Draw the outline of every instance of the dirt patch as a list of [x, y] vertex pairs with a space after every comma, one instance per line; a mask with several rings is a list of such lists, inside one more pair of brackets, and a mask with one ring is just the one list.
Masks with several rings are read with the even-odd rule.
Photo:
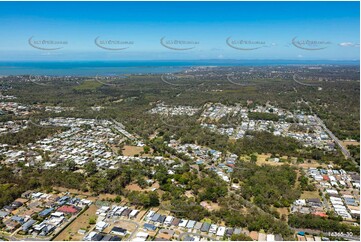
[[271, 154], [261, 154], [257, 155], [257, 162], [265, 162], [266, 160], [267, 159], [271, 157]]
[[104, 199], [105, 200], [112, 199], [112, 200], [116, 198], [118, 196], [114, 194], [99, 194], [98, 199], [103, 200]]
[[71, 189], [60, 187], [54, 187], [54, 190], [61, 192], [68, 192], [75, 195], [82, 195], [79, 197], [83, 196], [83, 198], [87, 198], [88, 200], [95, 201], [99, 199], [101, 200], [114, 199], [118, 196], [114, 194], [102, 194], [104, 193], [97, 195], [99, 196], [93, 196], [94, 194], [89, 192], [85, 192], [75, 189]]
[[126, 190], [135, 191], [145, 191], [137, 184], [130, 184], [125, 187]]
[[360, 144], [360, 142], [351, 140], [344, 140], [346, 141], [341, 141], [342, 145], [345, 147], [347, 147], [347, 145], [352, 145], [359, 146]]
[[123, 155], [126, 156], [132, 156], [139, 155], [140, 157], [140, 153], [144, 151], [143, 148], [144, 147], [132, 146], [126, 145], [125, 147], [124, 145], [123, 151]]
[[310, 164], [308, 161], [305, 161], [305, 163], [297, 164], [298, 167], [306, 169], [311, 168], [315, 168], [320, 167], [327, 168], [327, 164], [321, 164], [315, 161], [316, 160], [311, 160]]
[[193, 192], [191, 191], [186, 191], [185, 194], [186, 197], [189, 198], [193, 198], [194, 196]]
[[213, 211], [221, 209], [220, 208], [220, 207], [218, 203], [214, 203], [209, 201], [203, 201], [199, 204], [203, 207], [209, 211]]
[[68, 193], [79, 195], [90, 196], [93, 194], [89, 192], [85, 192], [75, 189], [70, 189], [62, 187], [54, 187], [53, 190], [61, 192], [70, 192]]
[[147, 188], [142, 189], [138, 184], [130, 184], [125, 187], [125, 189], [129, 190], [130, 191], [138, 191], [145, 192], [154, 190], [158, 190], [159, 188], [159, 184], [160, 183], [156, 182], [152, 184], [153, 185]]
[[289, 214], [288, 208], [286, 207], [281, 207], [283, 208], [278, 208], [276, 209], [277, 211], [280, 215], [282, 218], [282, 215], [285, 215], [286, 217], [287, 218]]
[[67, 240], [76, 241], [80, 241], [83, 239], [84, 235], [78, 233], [78, 230], [82, 229], [86, 230], [90, 228], [89, 221], [90, 218], [95, 216], [95, 215], [97, 208], [93, 203], [86, 211], [77, 218], [53, 240], [58, 241], [62, 241]]

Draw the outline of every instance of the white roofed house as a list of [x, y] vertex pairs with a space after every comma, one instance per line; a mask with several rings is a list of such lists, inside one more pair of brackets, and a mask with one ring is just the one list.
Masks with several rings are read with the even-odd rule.
[[211, 233], [216, 234], [218, 226], [214, 224], [211, 224], [209, 231]]
[[150, 220], [155, 213], [155, 211], [150, 210], [146, 216], [145, 219], [146, 221]]
[[217, 231], [216, 234], [218, 236], [224, 236], [226, 228], [222, 226], [220, 226]]
[[129, 218], [135, 218], [139, 212], [139, 210], [132, 210], [130, 214], [129, 213]]
[[185, 227], [188, 222], [188, 220], [186, 220], [182, 219], [178, 225], [180, 227]]
[[103, 221], [99, 221], [101, 222], [97, 222], [96, 225], [96, 230], [100, 232], [102, 232], [109, 224]]
[[275, 235], [271, 234], [267, 234], [266, 240], [269, 241], [275, 241]]
[[174, 219], [174, 217], [172, 216], [167, 216], [164, 222], [165, 225], [171, 225], [171, 224]]

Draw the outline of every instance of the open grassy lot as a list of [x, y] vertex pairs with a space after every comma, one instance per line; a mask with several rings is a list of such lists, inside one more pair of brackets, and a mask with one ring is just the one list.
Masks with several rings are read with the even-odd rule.
[[317, 198], [318, 198], [322, 199], [321, 198], [319, 195], [318, 191], [304, 191], [301, 195], [301, 199]]
[[83, 239], [84, 235], [78, 233], [78, 230], [83, 229], [89, 229], [91, 225], [89, 224], [89, 220], [91, 217], [95, 217], [95, 214], [97, 209], [96, 205], [92, 204], [86, 211], [77, 218], [64, 230], [56, 237], [55, 236], [54, 241], [63, 241], [65, 240], [80, 241]]
[[94, 80], [89, 80], [85, 81], [78, 86], [74, 87], [74, 90], [79, 91], [88, 91], [95, 90], [102, 86], [103, 85], [99, 82]]

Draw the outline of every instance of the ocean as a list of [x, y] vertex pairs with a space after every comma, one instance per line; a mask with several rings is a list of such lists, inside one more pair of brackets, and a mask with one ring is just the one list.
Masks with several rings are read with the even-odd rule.
[[191, 67], [202, 66], [263, 66], [286, 65], [360, 65], [359, 61], [342, 61], [302, 60], [188, 60], [184, 61], [174, 60], [168, 60], [166, 61], [62, 61], [52, 62], [48, 61], [44, 62], [36, 61], [0, 62], [0, 76], [17, 75], [38, 75], [61, 76], [106, 76], [132, 74], [145, 74], [172, 73], [181, 71]]

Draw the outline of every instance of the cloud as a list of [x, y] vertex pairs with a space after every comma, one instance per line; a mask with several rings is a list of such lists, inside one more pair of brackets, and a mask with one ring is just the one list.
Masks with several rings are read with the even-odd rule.
[[303, 55], [299, 55], [296, 57], [300, 58], [303, 58]]

